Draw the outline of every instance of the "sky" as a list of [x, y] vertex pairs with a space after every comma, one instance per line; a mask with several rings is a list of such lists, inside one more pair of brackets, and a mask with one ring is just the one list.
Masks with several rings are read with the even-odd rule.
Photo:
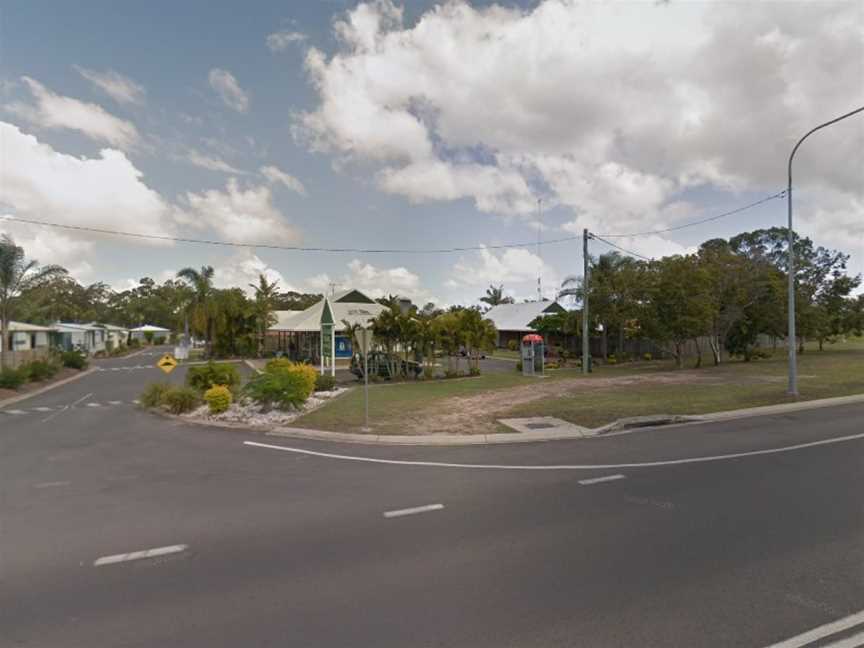
[[[61, 263], [81, 282], [103, 281], [121, 291], [147, 276], [163, 281], [185, 266], [213, 265], [218, 285], [247, 288], [262, 273], [285, 289], [319, 292], [355, 287], [377, 296], [391, 293], [440, 304], [474, 303], [492, 283], [519, 300], [536, 297], [539, 274], [543, 297], [552, 298], [565, 276], [582, 273], [582, 228], [602, 234], [633, 234], [673, 227], [752, 203], [785, 189], [787, 157], [798, 138], [817, 124], [864, 105], [864, 2], [813, 2], [474, 2], [218, 1], [151, 2], [4, 0], [0, 2], [0, 227], [42, 263]], [[797, 152], [794, 169], [796, 229], [817, 243], [849, 252], [851, 272], [864, 272], [864, 114], [815, 133]], [[774, 199], [737, 215], [673, 232], [614, 238], [616, 244], [647, 257], [693, 252], [702, 241], [786, 223], [786, 200]], [[175, 243], [15, 223], [8, 217], [152, 235], [234, 242], [236, 247]], [[330, 253], [266, 249], [255, 245], [372, 249], [483, 248], [455, 253]], [[576, 237], [569, 241], [504, 249], [493, 246], [536, 241]], [[591, 255], [610, 251], [602, 241], [591, 241]]]

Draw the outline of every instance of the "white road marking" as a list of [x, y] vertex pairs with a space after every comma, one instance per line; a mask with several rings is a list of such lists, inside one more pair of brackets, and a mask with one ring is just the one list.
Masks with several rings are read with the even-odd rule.
[[508, 464], [476, 464], [399, 460], [336, 454], [248, 441], [243, 441], [244, 445], [333, 459], [393, 465], [453, 468], [512, 470], [587, 470], [655, 467], [719, 461], [746, 457], [781, 453], [861, 439], [864, 439], [863, 433], [775, 448], [719, 455], [646, 462], [611, 464], [512, 465]]
[[578, 483], [582, 485], [589, 485], [604, 482], [616, 480], [625, 479], [625, 475], [621, 474], [615, 474], [601, 477], [579, 480]]
[[53, 411], [54, 408], [48, 407], [37, 407], [33, 408], [34, 411], [43, 412], [48, 412]]
[[45, 423], [49, 421], [68, 409], [70, 408], [68, 407], [70, 406], [66, 405], [61, 408], [41, 421], [41, 423]]
[[440, 510], [444, 508], [443, 504], [438, 503], [436, 504], [432, 504], [397, 510], [388, 511], [383, 513], [384, 518], [393, 518], [422, 513], [436, 510]]
[[56, 481], [54, 482], [44, 482], [35, 484], [34, 487], [39, 489], [46, 488], [66, 486], [72, 483], [69, 481]]
[[96, 402], [92, 402], [85, 405], [88, 407], [94, 408], [101, 407], [101, 404]]
[[[821, 626], [781, 642], [773, 644], [766, 648], [801, 648], [807, 644], [847, 629], [864, 622], [864, 611], [860, 611], [854, 614], [830, 623]], [[838, 648], [849, 648], [860, 645], [860, 643], [845, 643], [841, 642], [829, 644], [830, 646]], [[859, 642], [864, 634], [860, 633], [853, 637], [849, 637], [846, 641], [853, 640]]]
[[129, 553], [113, 555], [102, 557], [94, 561], [93, 566], [101, 566], [123, 562], [155, 557], [181, 552], [187, 549], [188, 545], [182, 544], [177, 545], [167, 546], [147, 550], [137, 551]]
[[77, 400], [70, 405], [73, 407], [79, 404], [93, 395], [92, 393], [89, 393]]
[[123, 404], [123, 401], [117, 400], [112, 400], [107, 402], [110, 405], [119, 405]]
[[825, 645], [824, 648], [861, 648], [864, 644], [864, 631], [835, 642]]
[[6, 410], [1, 411], [7, 414], [15, 415], [15, 416], [27, 414], [28, 413], [24, 410], [14, 409], [10, 409]]
[[140, 404], [140, 400], [136, 399], [132, 401], [132, 403], [138, 405], [136, 404]]

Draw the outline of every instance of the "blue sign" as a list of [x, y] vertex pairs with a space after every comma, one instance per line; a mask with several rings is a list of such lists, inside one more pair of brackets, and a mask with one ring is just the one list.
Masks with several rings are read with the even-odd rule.
[[350, 359], [353, 355], [352, 343], [350, 337], [337, 335], [335, 339], [336, 346], [335, 355], [336, 358], [346, 358]]

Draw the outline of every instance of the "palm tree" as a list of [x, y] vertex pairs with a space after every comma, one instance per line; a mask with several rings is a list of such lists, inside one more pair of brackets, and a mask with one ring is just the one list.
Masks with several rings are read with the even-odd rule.
[[273, 313], [275, 301], [278, 295], [278, 279], [269, 283], [263, 274], [259, 274], [259, 281], [257, 285], [253, 284], [248, 284], [255, 291], [255, 298], [254, 311], [259, 334], [258, 349], [259, 355], [263, 354], [267, 329], [277, 321], [276, 317]]
[[4, 234], [0, 240], [0, 369], [6, 368], [6, 357], [9, 323], [12, 314], [13, 302], [25, 291], [35, 288], [56, 277], [66, 274], [66, 270], [58, 265], [39, 266], [37, 260], [27, 260], [23, 248], [15, 244], [11, 237]]
[[194, 316], [199, 324], [199, 328], [204, 334], [207, 347], [207, 355], [209, 356], [212, 350], [213, 316], [213, 307], [211, 300], [213, 293], [213, 282], [214, 270], [212, 266], [201, 266], [200, 272], [190, 267], [182, 268], [177, 274], [177, 278], [185, 280], [193, 290], [193, 295], [191, 304]]
[[485, 296], [481, 297], [480, 301], [485, 303], [493, 307], [502, 304], [510, 304], [514, 303], [513, 297], [505, 297], [503, 294], [503, 284], [497, 286], [491, 285], [487, 288]]

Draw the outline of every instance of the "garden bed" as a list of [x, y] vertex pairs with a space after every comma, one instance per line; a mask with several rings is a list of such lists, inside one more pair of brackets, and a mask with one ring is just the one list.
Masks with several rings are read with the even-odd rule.
[[339, 387], [329, 391], [314, 392], [301, 407], [288, 410], [268, 408], [256, 403], [248, 398], [244, 398], [237, 402], [232, 403], [225, 412], [215, 414], [211, 413], [207, 404], [201, 405], [191, 412], [181, 415], [184, 418], [206, 421], [237, 423], [257, 427], [265, 427], [277, 425], [285, 425], [291, 423], [299, 417], [312, 412], [331, 400], [349, 391], [350, 388]]

